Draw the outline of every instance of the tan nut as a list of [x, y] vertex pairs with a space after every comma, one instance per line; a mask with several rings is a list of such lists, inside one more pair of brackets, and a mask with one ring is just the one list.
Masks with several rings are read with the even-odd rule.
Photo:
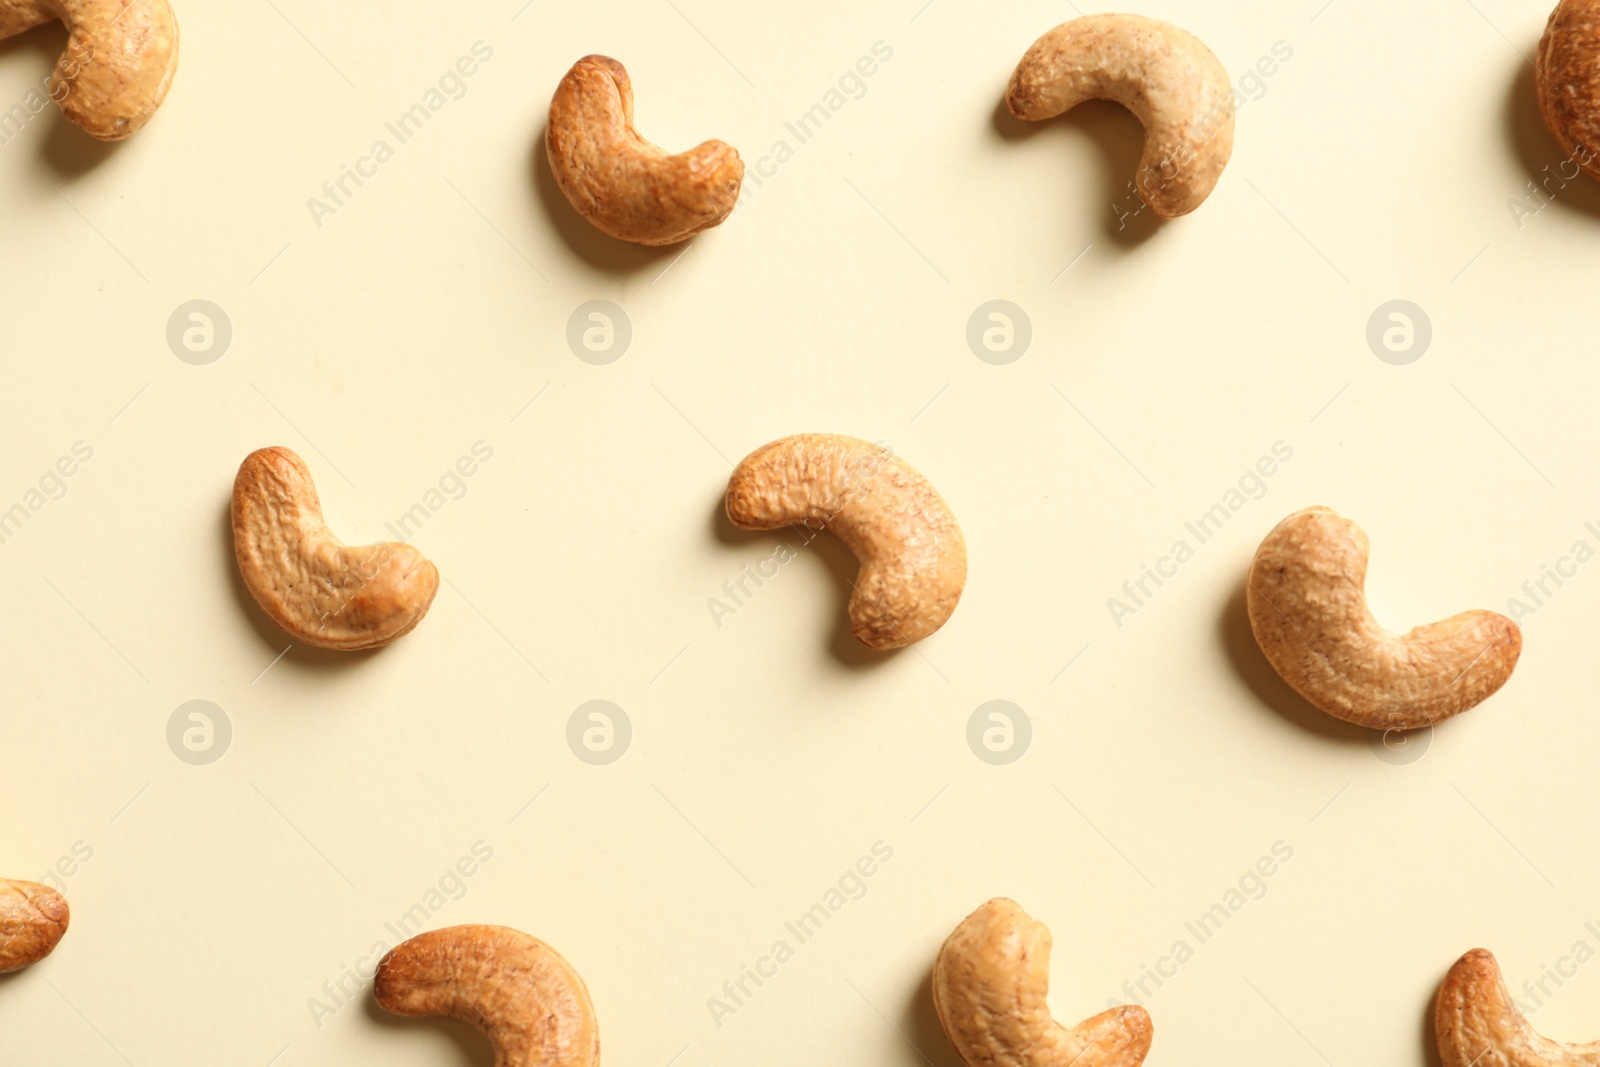
[[68, 32], [67, 46], [52, 75], [48, 92], [68, 119], [99, 139], [111, 141], [123, 139], [143, 126], [164, 100], [178, 63], [178, 25], [168, 0], [0, 0], [0, 40], [50, 21], [61, 20]]
[[1600, 1067], [1600, 1042], [1568, 1044], [1548, 1039], [1535, 1032], [1509, 993], [1493, 954], [1482, 948], [1470, 950], [1451, 967], [1438, 992], [1435, 1008], [1435, 1028], [1442, 1067]]
[[1043, 35], [1028, 49], [1010, 79], [1005, 98], [1008, 110], [1020, 120], [1040, 120], [1058, 116], [1088, 99], [1116, 101], [1134, 114], [1145, 127], [1145, 142], [1135, 184], [1140, 198], [1165, 219], [1191, 213], [1212, 192], [1232, 152], [1235, 100], [1230, 78], [1214, 54], [1197, 37], [1171, 24], [1131, 14], [1094, 14], [1068, 21]]
[[1247, 576], [1246, 601], [1251, 627], [1261, 649], [1278, 674], [1306, 700], [1331, 715], [1367, 728], [1403, 730], [1427, 726], [1472, 708], [1498, 690], [1509, 678], [1521, 652], [1521, 632], [1514, 621], [1493, 612], [1474, 609], [1396, 636], [1385, 631], [1369, 612], [1364, 589], [1369, 550], [1367, 537], [1357, 525], [1324, 507], [1311, 507], [1291, 515], [1276, 526], [1259, 546]]
[[71, 918], [67, 901], [55, 891], [38, 883], [0, 879], [0, 974], [13, 972], [34, 964], [48, 956], [66, 933]]
[[481, 1029], [494, 1048], [494, 1067], [599, 1067], [599, 1034], [594, 1009], [582, 978], [555, 950], [538, 939], [511, 928], [486, 925], [463, 925], [425, 933], [402, 943], [382, 958], [375, 977], [375, 997], [387, 1011], [404, 1016], [449, 1016]]
[[1547, 127], [1572, 162], [1594, 178], [1600, 179], [1600, 0], [1562, 0], [1551, 14], [1537, 52], [1535, 84], [1539, 106]]
[[803, 434], [776, 440], [754, 451], [735, 468], [726, 493], [726, 514], [735, 525], [748, 530], [772, 530], [796, 523], [834, 532], [859, 559], [860, 569], [848, 608], [853, 634], [872, 649], [885, 650], [903, 647], [934, 633], [954, 612], [966, 581], [966, 545], [952, 511], [928, 481], [886, 447], [841, 435]]
[[592, 54], [579, 60], [564, 76], [552, 98], [546, 135], [547, 153], [556, 184], [579, 214], [602, 232], [619, 239], [651, 246], [677, 243], [722, 222], [736, 205], [745, 167], [736, 150], [721, 141], [709, 140], [683, 153], [671, 154], [639, 136], [633, 127], [633, 99], [630, 78], [620, 61]]
[[271, 447], [252, 452], [239, 468], [232, 496], [232, 520], [236, 556], [244, 583], [266, 614], [296, 640], [322, 648], [347, 651], [374, 648], [391, 642], [412, 630], [426, 613], [436, 593], [439, 580], [437, 568], [410, 545], [390, 542], [364, 546], [345, 546], [327, 529], [309, 470], [299, 456], [287, 448]]
[[966, 1067], [1138, 1067], [1150, 1049], [1154, 1030], [1148, 1013], [1140, 1006], [1118, 1006], [1067, 1029], [1052, 1018], [1047, 1001], [1051, 936], [1047, 927], [1026, 914], [1018, 904], [1006, 898], [995, 898], [982, 905], [961, 923], [943, 944], [933, 969], [932, 988], [935, 1009], [945, 1033]]

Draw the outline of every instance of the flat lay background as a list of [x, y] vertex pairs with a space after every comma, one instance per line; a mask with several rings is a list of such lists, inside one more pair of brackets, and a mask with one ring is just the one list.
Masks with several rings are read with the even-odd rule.
[[[1430, 996], [1460, 952], [1490, 947], [1540, 1030], [1570, 1041], [1600, 1034], [1600, 864], [1591, 847], [1600, 530], [1592, 321], [1600, 188], [1587, 179], [1528, 190], [1562, 156], [1538, 119], [1530, 63], [1550, 0], [1147, 2], [1139, 11], [1186, 26], [1217, 52], [1243, 99], [1232, 162], [1200, 211], [1170, 224], [1131, 214], [1138, 122], [1109, 104], [1026, 129], [998, 108], [1008, 72], [1037, 35], [1080, 12], [1070, 3], [820, 2], [789, 10], [712, 0], [427, 2], [387, 11], [292, 0], [181, 0], [182, 65], [166, 105], [133, 140], [107, 149], [45, 109], [2, 144], [0, 507], [24, 509], [0, 546], [7, 768], [0, 781], [0, 874], [63, 886], [74, 925], [52, 958], [0, 983], [1, 1064], [488, 1065], [487, 1044], [462, 1024], [388, 1018], [363, 976], [399, 926], [505, 923], [549, 940], [588, 980], [610, 1064], [956, 1064], [930, 1009], [928, 971], [943, 937], [986, 897], [1010, 895], [1054, 930], [1052, 1004], [1067, 1022], [1138, 997], [1155, 1017], [1154, 1065], [1430, 1063]], [[1520, 600], [1526, 652], [1503, 693], [1427, 737], [1377, 738], [1316, 713], [1276, 679], [1249, 637], [1240, 582], [1256, 543], [1280, 517], [1311, 503], [1336, 507], [1372, 537], [1371, 601], [1391, 629]], [[843, 618], [853, 561], [833, 540], [731, 531], [719, 511], [731, 464], [768, 439], [808, 430], [883, 440], [931, 479], [958, 514], [971, 548], [966, 596], [947, 627], [913, 649], [882, 657], [855, 646]], [[445, 578], [424, 624], [386, 651], [341, 656], [294, 645], [255, 608], [236, 576], [226, 518], [233, 473], [248, 451], [272, 443], [307, 459], [334, 531], [351, 543], [390, 539], [399, 520]], [[587, 52], [617, 56], [633, 74], [640, 132], [673, 151], [720, 136], [751, 168], [735, 216], [685, 247], [646, 251], [599, 236], [554, 191], [539, 141], [552, 88]], [[26, 101], [65, 41], [54, 26], [0, 45], [0, 106]], [[1183, 541], [1193, 552], [1162, 585], [1124, 591]], [[429, 118], [404, 144], [386, 127], [420, 102]], [[786, 926], [820, 903], [828, 920], [803, 942]], [[1185, 527], [1218, 504], [1227, 517], [1203, 544]]]

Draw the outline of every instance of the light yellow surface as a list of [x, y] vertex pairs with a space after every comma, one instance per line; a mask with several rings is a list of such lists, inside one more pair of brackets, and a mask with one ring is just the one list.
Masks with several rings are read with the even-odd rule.
[[[1396, 630], [1473, 606], [1499, 609], [1581, 538], [1596, 548], [1593, 303], [1600, 189], [1581, 179], [1520, 227], [1508, 204], [1558, 151], [1537, 121], [1528, 64], [1549, 0], [1397, 5], [1361, 0], [1144, 5], [1205, 39], [1238, 80], [1280, 41], [1293, 51], [1239, 114], [1233, 163], [1198, 213], [1125, 239], [1112, 213], [1139, 153], [1136, 122], [1102, 105], [1025, 132], [995, 114], [1008, 71], [1035, 36], [1076, 13], [1071, 3], [545, 3], [313, 4], [302, 0], [184, 0], [182, 66], [165, 107], [135, 139], [104, 151], [47, 111], [0, 149], [4, 358], [0, 505], [10, 506], [79, 440], [94, 456], [0, 551], [5, 659], [0, 873], [33, 878], [68, 856], [73, 928], [52, 959], [0, 984], [0, 1063], [99, 1065], [487, 1064], [486, 1047], [464, 1026], [390, 1020], [367, 993], [320, 1020], [310, 1004], [480, 841], [494, 854], [427, 923], [503, 922], [551, 941], [588, 980], [611, 1065], [955, 1063], [928, 1004], [927, 974], [942, 938], [985, 897], [1009, 894], [1056, 933], [1053, 1002], [1066, 1020], [1091, 1015], [1184, 939], [1196, 952], [1152, 997], [1155, 1067], [1424, 1063], [1432, 988], [1464, 949], [1493, 948], [1514, 988], [1600, 936], [1600, 859], [1593, 847], [1598, 562], [1586, 564], [1525, 623], [1523, 663], [1500, 696], [1438, 730], [1422, 760], [1400, 766], [1286, 693], [1249, 641], [1238, 585], [1257, 540], [1283, 514], [1319, 502], [1356, 519], [1371, 536], [1374, 609]], [[882, 438], [934, 481], [961, 519], [971, 551], [967, 595], [948, 626], [914, 650], [880, 659], [854, 649], [843, 624], [850, 560], [827, 538], [804, 550], [718, 628], [706, 603], [779, 541], [732, 533], [717, 517], [730, 464], [763, 441], [802, 430]], [[378, 655], [338, 656], [292, 647], [240, 596], [224, 519], [233, 472], [249, 449], [283, 443], [306, 457], [340, 536], [375, 541], [480, 440], [494, 455], [414, 539], [447, 580], [422, 626]], [[537, 141], [553, 84], [586, 52], [616, 55], [633, 73], [641, 132], [673, 150], [720, 136], [755, 164], [781, 138], [795, 149], [727, 223], [679, 251], [636, 251], [590, 233], [552, 191]], [[1116, 626], [1106, 605], [1279, 440], [1294, 454], [1145, 607]], [[320, 229], [306, 205], [480, 40], [494, 57]], [[567, 316], [591, 298], [622, 304], [635, 332], [623, 359], [594, 367], [567, 349]], [[1366, 347], [1367, 317], [1394, 297], [1425, 308], [1435, 335], [1422, 360], [1391, 367]], [[567, 748], [567, 716], [593, 698], [625, 708], [635, 737], [620, 762], [590, 767]], [[966, 746], [968, 716], [991, 698], [1025, 708], [1035, 736], [1019, 763], [991, 767]], [[189, 366], [167, 348], [167, 317], [195, 297], [225, 308], [235, 339], [217, 363]], [[1559, 1039], [1600, 1037], [1600, 965], [1583, 964], [1537, 1011], [1535, 1025]], [[972, 309], [1000, 297], [1026, 309], [1034, 341], [1008, 366], [980, 362], [964, 339]], [[168, 751], [167, 719], [194, 698], [222, 706], [235, 734], [220, 762], [191, 767]], [[0, 47], [0, 105], [23, 99], [47, 74], [63, 38], [52, 29]], [[785, 930], [880, 840], [894, 856], [807, 944]], [[1203, 946], [1186, 929], [1281, 840], [1294, 856]], [[805, 145], [785, 129], [878, 42], [893, 54]], [[796, 954], [720, 1027], [707, 1002], [783, 938]]]

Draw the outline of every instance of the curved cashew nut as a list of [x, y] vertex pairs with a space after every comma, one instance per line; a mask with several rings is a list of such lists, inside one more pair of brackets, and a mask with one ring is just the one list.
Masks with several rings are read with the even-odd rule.
[[1246, 601], [1251, 627], [1261, 649], [1278, 674], [1305, 699], [1330, 715], [1372, 729], [1415, 729], [1471, 709], [1499, 689], [1510, 676], [1521, 651], [1521, 630], [1511, 619], [1485, 610], [1468, 611], [1396, 636], [1385, 631], [1372, 616], [1363, 591], [1370, 546], [1361, 528], [1324, 507], [1309, 507], [1277, 524], [1258, 548], [1247, 577]]
[[162, 103], [175, 73], [178, 59], [178, 25], [168, 0], [0, 0], [0, 40], [53, 20], [64, 22], [69, 34], [67, 46], [53, 73], [49, 91], [67, 119], [101, 140], [121, 140], [142, 127]]
[[232, 498], [232, 521], [237, 561], [246, 586], [267, 615], [293, 638], [320, 648], [350, 651], [380, 647], [410, 632], [425, 615], [438, 589], [437, 568], [410, 545], [395, 542], [345, 547], [325, 525], [311, 474], [300, 457], [287, 448], [269, 447], [249, 454], [238, 471]]
[[1052, 1019], [1047, 1001], [1051, 936], [1046, 926], [1027, 915], [1017, 903], [1005, 898], [994, 898], [982, 905], [962, 922], [943, 944], [934, 966], [932, 984], [935, 1009], [947, 1037], [966, 1067], [1138, 1067], [1149, 1051], [1154, 1031], [1149, 1016], [1141, 1006], [1124, 1006], [1105, 1011], [1069, 1029]]
[[381, 959], [375, 978], [375, 998], [386, 1010], [401, 1016], [450, 1016], [480, 1028], [494, 1047], [494, 1067], [599, 1067], [599, 1035], [594, 1010], [585, 984], [575, 970], [549, 945], [520, 931], [501, 926], [465, 925], [424, 933], [402, 943]]
[[54, 890], [33, 882], [0, 879], [0, 974], [13, 972], [34, 964], [48, 956], [66, 933], [70, 919], [70, 911], [66, 900]]
[[1582, 1067], [1600, 1066], [1600, 1042], [1568, 1044], [1548, 1039], [1535, 1032], [1508, 992], [1494, 957], [1489, 951], [1480, 948], [1469, 951], [1452, 966], [1438, 992], [1435, 1009], [1435, 1026], [1442, 1067]]
[[592, 54], [579, 60], [564, 76], [552, 99], [546, 136], [547, 154], [556, 183], [578, 213], [602, 232], [619, 239], [652, 246], [677, 243], [722, 222], [736, 205], [745, 167], [736, 150], [719, 140], [710, 140], [681, 154], [671, 154], [639, 136], [633, 127], [633, 98], [629, 76], [620, 61]]
[[1089, 99], [1103, 99], [1122, 104], [1145, 126], [1145, 141], [1135, 186], [1140, 196], [1160, 217], [1173, 218], [1193, 211], [1211, 193], [1232, 152], [1235, 100], [1230, 78], [1214, 54], [1197, 37], [1171, 24], [1135, 15], [1099, 14], [1073, 19], [1044, 34], [1028, 49], [1010, 79], [1005, 98], [1008, 109], [1017, 118], [1030, 121], [1053, 118]]
[[1593, 178], [1600, 179], [1600, 3], [1595, 0], [1561, 0], [1550, 16], [1538, 48], [1536, 85], [1538, 102], [1545, 124], [1572, 161]]
[[726, 514], [735, 525], [748, 530], [771, 530], [799, 522], [815, 529], [830, 529], [853, 551], [861, 565], [848, 609], [854, 636], [874, 650], [902, 648], [933, 633], [951, 616], [959, 601], [966, 578], [966, 545], [952, 511], [927, 480], [887, 448], [844, 435], [802, 434], [774, 441], [749, 454], [732, 473], [726, 495]]

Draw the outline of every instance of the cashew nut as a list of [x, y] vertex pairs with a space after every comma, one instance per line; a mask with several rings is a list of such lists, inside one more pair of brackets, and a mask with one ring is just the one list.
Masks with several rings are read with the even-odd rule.
[[796, 522], [833, 531], [858, 558], [860, 568], [848, 609], [853, 634], [867, 646], [881, 651], [903, 647], [934, 633], [956, 609], [966, 578], [966, 545], [952, 511], [928, 481], [889, 449], [853, 437], [806, 433], [771, 442], [748, 455], [731, 474], [726, 496], [726, 514], [736, 526], [751, 530], [773, 530]]
[[1415, 729], [1471, 709], [1499, 689], [1510, 676], [1521, 651], [1521, 632], [1512, 620], [1487, 610], [1468, 611], [1396, 636], [1385, 631], [1372, 616], [1363, 593], [1370, 545], [1361, 528], [1324, 507], [1309, 507], [1277, 524], [1258, 548], [1247, 577], [1246, 600], [1251, 627], [1261, 649], [1278, 674], [1305, 699], [1330, 715], [1372, 729]]
[[1073, 19], [1044, 34], [1028, 49], [1010, 79], [1005, 100], [1015, 117], [1028, 121], [1053, 118], [1090, 99], [1114, 100], [1132, 112], [1145, 127], [1145, 141], [1135, 185], [1142, 200], [1164, 219], [1192, 212], [1212, 191], [1232, 152], [1235, 104], [1230, 78], [1216, 57], [1197, 37], [1171, 24], [1136, 15], [1098, 14]]
[[400, 944], [381, 960], [375, 978], [375, 998], [386, 1010], [401, 1016], [450, 1016], [478, 1027], [494, 1048], [494, 1067], [599, 1067], [599, 1034], [593, 1006], [582, 978], [552, 947], [529, 935], [504, 926], [464, 925], [423, 933]]
[[1600, 179], [1600, 0], [1561, 0], [1550, 16], [1538, 49], [1536, 86], [1538, 101], [1545, 123], [1571, 161], [1594, 178]]
[[345, 547], [325, 525], [311, 474], [299, 456], [287, 448], [269, 447], [252, 452], [240, 466], [231, 500], [236, 559], [246, 586], [266, 614], [293, 638], [320, 648], [349, 651], [376, 648], [409, 633], [425, 615], [438, 589], [437, 568], [410, 545], [395, 542]]
[[592, 54], [577, 61], [560, 82], [552, 99], [546, 136], [547, 154], [556, 183], [578, 213], [602, 232], [619, 239], [646, 245], [669, 245], [723, 222], [736, 205], [745, 167], [736, 150], [719, 140], [710, 140], [683, 153], [671, 154], [639, 136], [633, 127], [633, 97], [629, 76], [620, 61]]
[[38, 962], [51, 953], [67, 931], [70, 919], [68, 902], [55, 891], [38, 883], [0, 879], [0, 974], [16, 971]]
[[0, 40], [53, 20], [60, 20], [68, 31], [68, 44], [52, 75], [50, 91], [66, 118], [97, 138], [110, 141], [125, 138], [144, 125], [164, 99], [178, 64], [178, 25], [168, 0], [0, 0]]
[[1548, 1039], [1535, 1032], [1509, 993], [1493, 954], [1482, 948], [1470, 950], [1451, 967], [1438, 992], [1435, 1009], [1435, 1028], [1442, 1067], [1593, 1067], [1600, 1063], [1600, 1042], [1568, 1044]]
[[1047, 927], [1026, 914], [1013, 900], [995, 897], [981, 906], [962, 922], [943, 944], [933, 969], [932, 988], [935, 1010], [949, 1041], [968, 1067], [1138, 1067], [1149, 1051], [1154, 1030], [1148, 1013], [1140, 1006], [1121, 1006], [1101, 1013], [1069, 1029], [1052, 1019], [1047, 1001], [1051, 936]]

